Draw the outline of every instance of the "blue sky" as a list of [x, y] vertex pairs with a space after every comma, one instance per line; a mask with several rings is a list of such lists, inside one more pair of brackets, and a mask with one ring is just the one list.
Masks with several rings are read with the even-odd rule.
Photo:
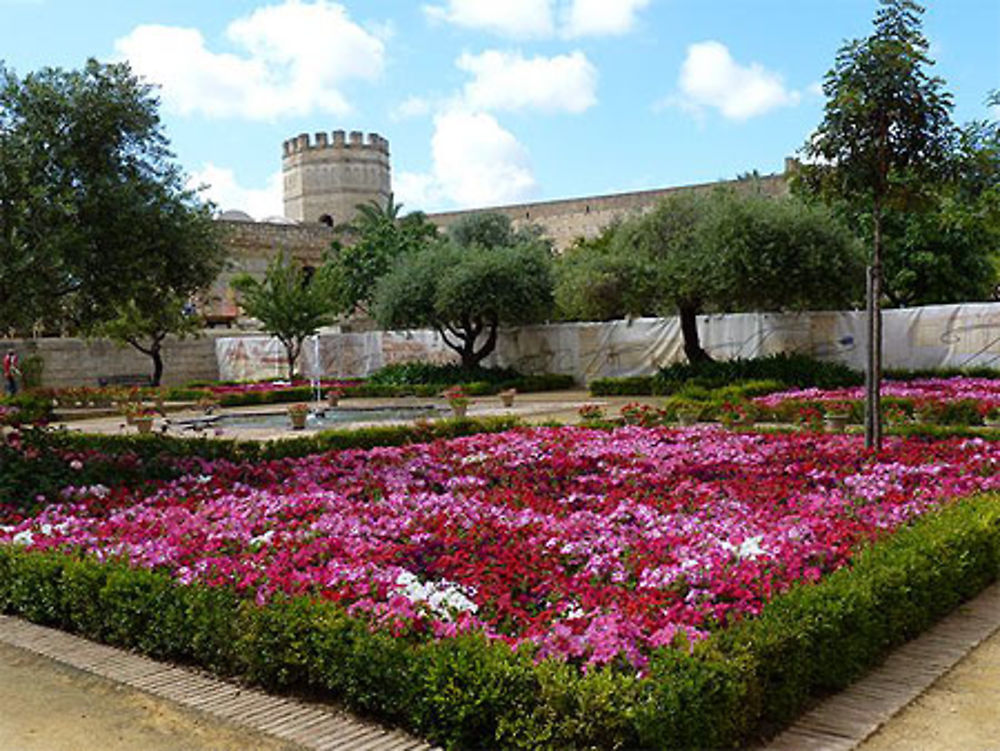
[[[340, 129], [380, 133], [391, 141], [394, 190], [407, 209], [441, 210], [654, 188], [730, 178], [747, 171], [774, 172], [797, 150], [822, 117], [821, 81], [844, 40], [869, 34], [876, 0], [427, 0], [413, 4], [390, 0], [272, 0], [268, 2], [225, 0], [0, 0], [0, 60], [20, 74], [45, 66], [78, 67], [88, 58], [129, 60], [137, 72], [161, 86], [163, 125], [182, 166], [222, 209], [240, 208], [259, 218], [280, 213], [280, 147], [283, 140], [303, 132]], [[983, 102], [990, 89], [1000, 87], [1000, 0], [937, 0], [928, 4], [924, 25], [938, 73], [954, 96], [956, 122], [991, 116]]]

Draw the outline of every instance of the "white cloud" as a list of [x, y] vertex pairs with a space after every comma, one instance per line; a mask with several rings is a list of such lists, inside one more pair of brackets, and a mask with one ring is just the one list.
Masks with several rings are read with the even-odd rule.
[[571, 37], [614, 35], [622, 35], [632, 30], [635, 24], [637, 13], [648, 5], [650, 0], [574, 0], [571, 4], [563, 7], [564, 22], [562, 32], [564, 36]]
[[464, 86], [464, 100], [470, 109], [509, 110], [532, 108], [548, 111], [582, 112], [596, 103], [597, 70], [580, 51], [548, 58], [539, 56], [527, 59], [518, 53], [490, 50], [478, 55], [464, 54], [455, 62], [458, 68], [473, 75], [473, 80]]
[[488, 0], [448, 0], [444, 5], [424, 5], [424, 12], [430, 19], [448, 22], [461, 27], [485, 31], [513, 38], [548, 38], [558, 36], [573, 38], [587, 36], [619, 35], [629, 32], [634, 26], [637, 13], [648, 5], [651, 0], [507, 0], [492, 2]]
[[423, 9], [426, 15], [432, 19], [445, 21], [461, 27], [485, 30], [506, 36], [521, 38], [544, 37], [551, 36], [554, 32], [552, 8], [552, 0], [448, 0], [445, 5], [425, 5]]
[[415, 96], [411, 96], [392, 109], [391, 116], [393, 120], [403, 120], [412, 118], [423, 117], [431, 113], [432, 106], [431, 102], [426, 98]]
[[192, 189], [204, 188], [202, 196], [214, 202], [220, 211], [240, 210], [259, 220], [274, 216], [283, 216], [282, 175], [280, 171], [273, 174], [268, 178], [265, 187], [260, 189], [246, 188], [239, 184], [233, 170], [210, 163], [206, 163], [202, 168], [189, 176], [188, 187]]
[[394, 189], [401, 202], [413, 209], [432, 210], [449, 203], [464, 207], [478, 207], [523, 201], [529, 198], [537, 187], [526, 149], [488, 113], [453, 110], [436, 115], [432, 147], [433, 164], [430, 174], [402, 173], [395, 178]]
[[679, 76], [680, 97], [672, 101], [687, 111], [698, 113], [707, 107], [718, 109], [726, 118], [742, 120], [762, 114], [777, 107], [798, 104], [800, 93], [785, 88], [782, 76], [767, 70], [757, 62], [744, 67], [734, 60], [726, 46], [716, 41], [706, 41], [690, 45]]
[[351, 21], [344, 7], [327, 0], [312, 2], [288, 0], [281, 4], [262, 7], [232, 22], [226, 29], [226, 37], [242, 54], [214, 52], [208, 48], [199, 30], [157, 25], [141, 25], [114, 43], [118, 53], [129, 61], [136, 72], [161, 86], [164, 103], [182, 114], [200, 113], [210, 117], [239, 117], [266, 121], [282, 115], [305, 115], [317, 110], [342, 116], [352, 109], [340, 86], [349, 80], [375, 80], [382, 72], [386, 50], [382, 39]]

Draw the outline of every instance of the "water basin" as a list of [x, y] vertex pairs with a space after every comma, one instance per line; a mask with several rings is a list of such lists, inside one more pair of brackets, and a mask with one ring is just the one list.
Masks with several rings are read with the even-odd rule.
[[[376, 422], [403, 421], [440, 416], [444, 413], [444, 408], [431, 405], [414, 405], [410, 406], [378, 407], [349, 407], [325, 408], [309, 414], [306, 423], [306, 429], [322, 430], [350, 423], [369, 423]], [[177, 426], [183, 429], [212, 429], [221, 428], [226, 430], [257, 429], [267, 429], [282, 430], [291, 428], [291, 421], [286, 410], [266, 412], [245, 412], [224, 414], [175, 422]]]

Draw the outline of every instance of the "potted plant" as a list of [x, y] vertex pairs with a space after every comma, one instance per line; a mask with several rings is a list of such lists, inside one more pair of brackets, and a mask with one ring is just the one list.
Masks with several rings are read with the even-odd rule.
[[338, 387], [331, 387], [326, 393], [327, 402], [329, 407], [334, 408], [338, 406], [339, 401], [344, 395], [343, 390]]
[[309, 406], [305, 403], [293, 403], [288, 406], [287, 410], [292, 426], [292, 430], [301, 430], [305, 428], [307, 417], [309, 413]]
[[198, 408], [202, 410], [205, 415], [212, 415], [219, 402], [216, 396], [210, 392], [206, 392], [196, 400]]
[[824, 404], [823, 420], [824, 428], [831, 432], [843, 432], [850, 420], [852, 408], [850, 402], [836, 401], [831, 401]]
[[135, 426], [138, 432], [142, 434], [147, 434], [151, 432], [156, 414], [155, 410], [143, 407], [132, 410], [126, 417], [131, 419], [131, 424]]
[[516, 388], [509, 388], [499, 392], [499, 396], [504, 407], [509, 408], [513, 406], [514, 399], [517, 393]]
[[693, 401], [679, 401], [674, 408], [674, 415], [677, 422], [680, 426], [690, 426], [695, 424], [702, 419], [702, 414], [704, 405]]
[[604, 421], [606, 416], [603, 407], [597, 404], [588, 403], [582, 405], [578, 408], [577, 413], [581, 423], [585, 425], [593, 425]]
[[460, 385], [450, 387], [441, 394], [448, 402], [455, 417], [462, 418], [466, 416], [469, 402], [468, 396], [464, 390]]

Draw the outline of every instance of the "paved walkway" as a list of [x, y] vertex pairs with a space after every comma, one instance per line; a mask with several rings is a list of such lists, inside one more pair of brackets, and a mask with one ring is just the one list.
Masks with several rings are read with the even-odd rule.
[[30, 751], [133, 749], [144, 751], [222, 751], [311, 749], [317, 751], [430, 751], [429, 745], [404, 733], [379, 727], [326, 705], [270, 696], [257, 690], [240, 687], [189, 669], [170, 665], [7, 616], [0, 616], [0, 750]]

